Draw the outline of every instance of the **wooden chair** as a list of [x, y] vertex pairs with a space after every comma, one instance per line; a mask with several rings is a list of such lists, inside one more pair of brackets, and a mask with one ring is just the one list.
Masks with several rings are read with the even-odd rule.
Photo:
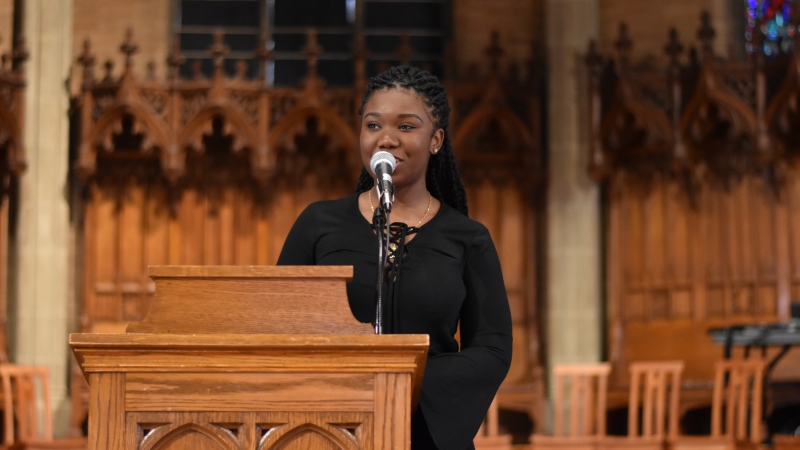
[[609, 449], [662, 450], [668, 440], [672, 440], [677, 437], [679, 424], [679, 407], [681, 376], [685, 366], [682, 361], [661, 361], [657, 362], [634, 362], [629, 367], [631, 377], [628, 404], [628, 436], [605, 436], [599, 440], [598, 449]]
[[[4, 430], [3, 445], [10, 450], [52, 450], [87, 449], [87, 440], [82, 438], [62, 440], [53, 440], [49, 379], [49, 368], [42, 366], [26, 366], [6, 364], [0, 366], [0, 379], [2, 385], [4, 408]], [[45, 410], [41, 415], [37, 405], [41, 402]]]
[[499, 435], [498, 406], [498, 400], [495, 398], [492, 403], [485, 419], [473, 441], [476, 450], [511, 450], [512, 446], [512, 435]]
[[[608, 363], [593, 364], [559, 365], [554, 368], [554, 436], [535, 434], [531, 436], [531, 448], [537, 450], [563, 449], [580, 450], [595, 450], [599, 439], [605, 435], [606, 423], [606, 399], [608, 380], [611, 367]], [[565, 403], [565, 394], [568, 387], [569, 392]], [[564, 424], [568, 413], [568, 427]]]
[[719, 450], [752, 449], [758, 448], [764, 436], [762, 409], [763, 379], [766, 362], [758, 360], [723, 360], [716, 363], [714, 387], [713, 387], [711, 435], [699, 437], [689, 436], [679, 436], [670, 445], [671, 450]]
[[800, 450], [800, 436], [782, 435], [774, 435], [773, 438], [773, 450]]

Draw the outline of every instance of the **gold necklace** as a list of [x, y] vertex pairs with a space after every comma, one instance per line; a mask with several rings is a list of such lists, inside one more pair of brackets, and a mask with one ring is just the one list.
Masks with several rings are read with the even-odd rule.
[[[415, 226], [416, 229], [420, 226], [427, 216], [429, 212], [431, 206], [432, 200], [432, 196], [429, 192], [429, 202], [426, 211], [423, 216], [420, 220]], [[374, 205], [371, 196], [371, 190], [367, 192], [370, 203], [371, 210], [374, 214]], [[377, 191], [377, 186], [376, 189]]]

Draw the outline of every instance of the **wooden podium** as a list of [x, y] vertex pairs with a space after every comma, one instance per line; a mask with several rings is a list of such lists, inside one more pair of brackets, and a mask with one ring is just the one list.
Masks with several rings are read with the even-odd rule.
[[374, 335], [370, 324], [359, 323], [350, 312], [344, 283], [352, 277], [352, 267], [299, 267], [153, 266], [149, 271], [157, 286], [150, 313], [142, 322], [131, 324], [125, 334], [72, 334], [70, 344], [90, 387], [89, 412], [89, 449], [194, 450], [219, 449], [240, 450], [293, 449], [408, 449], [410, 445], [410, 417], [417, 400], [428, 348], [428, 335]]

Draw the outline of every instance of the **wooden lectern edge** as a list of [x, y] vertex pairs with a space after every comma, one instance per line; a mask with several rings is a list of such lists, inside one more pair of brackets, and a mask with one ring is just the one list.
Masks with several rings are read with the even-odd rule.
[[[414, 371], [414, 367], [418, 367], [421, 373], [424, 369], [429, 346], [429, 335], [423, 335], [221, 335], [189, 335], [130, 333], [123, 334], [75, 333], [69, 335], [69, 343], [84, 375], [88, 379], [87, 373], [98, 371], [133, 372], [153, 370], [149, 364], [140, 362], [117, 361], [107, 365], [86, 364], [84, 354], [113, 351], [122, 353], [130, 351], [140, 355], [142, 351], [228, 351], [232, 353], [245, 352], [251, 355], [258, 351], [279, 352], [313, 346], [307, 353], [311, 355], [337, 352], [358, 354], [403, 351], [416, 355], [414, 364], [382, 362], [378, 365], [387, 368], [391, 367], [397, 372]], [[374, 366], [370, 364], [351, 364], [344, 362], [336, 365], [343, 371], [350, 372], [370, 371]], [[236, 367], [246, 367], [255, 371], [268, 368], [273, 371], [284, 367], [270, 363], [236, 363]], [[315, 371], [321, 367], [310, 361], [285, 368], [288, 371]], [[198, 363], [191, 367], [169, 366], [166, 371], [187, 371], [196, 370], [204, 363]], [[212, 365], [203, 368], [210, 371], [228, 371], [234, 365]]]
[[[229, 348], [233, 345], [251, 348], [261, 348], [297, 347], [312, 344], [319, 347], [366, 346], [373, 348], [384, 348], [400, 346], [413, 346], [428, 347], [430, 338], [424, 334], [387, 334], [381, 335], [365, 334], [198, 334], [146, 333], [72, 333], [69, 337], [70, 345], [79, 345], [83, 347], [104, 347], [108, 346], [121, 347], [128, 346], [140, 348], [172, 348], [179, 345], [183, 349], [192, 347], [205, 348], [221, 347]], [[386, 343], [375, 344], [376, 339]]]
[[353, 277], [353, 266], [347, 266], [227, 266], [193, 265], [150, 265], [148, 269], [148, 274], [152, 279], [163, 278], [201, 278], [210, 279], [233, 278], [269, 278], [274, 279], [278, 278], [287, 279], [295, 278], [314, 279], [343, 279], [350, 282]]
[[[87, 364], [86, 355], [116, 351], [121, 353], [128, 352], [141, 355], [142, 351], [225, 350], [246, 352], [252, 356], [254, 351], [260, 350], [281, 352], [289, 349], [312, 345], [316, 347], [308, 353], [324, 354], [339, 351], [358, 353], [377, 353], [390, 350], [396, 351], [400, 350], [413, 355], [413, 363], [396, 361], [392, 362], [383, 361], [373, 364], [339, 364], [336, 371], [340, 373], [374, 373], [376, 369], [396, 373], [411, 373], [413, 377], [412, 410], [417, 407], [421, 384], [427, 360], [430, 339], [428, 335], [273, 335], [191, 335], [128, 333], [124, 334], [86, 333], [74, 333], [69, 336], [69, 344], [85, 378], [89, 382], [89, 374], [113, 372], [123, 373], [144, 372], [194, 372], [199, 368], [207, 372], [222, 372], [245, 369], [250, 372], [262, 371], [299, 373], [317, 372], [321, 369], [331, 369], [330, 364], [295, 364], [290, 367], [272, 363], [223, 365], [177, 365], [168, 367], [131, 361], [127, 358], [102, 364]], [[375, 343], [375, 339], [386, 342]]]

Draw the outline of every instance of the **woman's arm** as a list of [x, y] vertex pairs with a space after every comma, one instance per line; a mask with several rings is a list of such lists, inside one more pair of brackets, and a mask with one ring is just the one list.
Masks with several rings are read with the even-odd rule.
[[467, 294], [460, 313], [461, 351], [457, 353], [448, 353], [431, 357], [427, 364], [420, 401], [432, 436], [440, 449], [465, 449], [474, 437], [499, 387], [507, 373], [511, 362], [512, 336], [510, 311], [498, 256], [487, 230], [482, 226], [468, 249], [465, 263], [464, 278]]
[[314, 206], [313, 203], [303, 211], [293, 225], [285, 241], [276, 265], [316, 265], [315, 248], [318, 235], [316, 228], [317, 220], [315, 219]]

